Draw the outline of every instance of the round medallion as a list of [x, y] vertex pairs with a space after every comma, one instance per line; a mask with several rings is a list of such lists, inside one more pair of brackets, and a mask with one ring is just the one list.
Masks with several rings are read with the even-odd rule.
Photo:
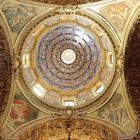
[[75, 52], [71, 49], [67, 49], [63, 51], [61, 55], [61, 60], [66, 64], [71, 64], [75, 61], [76, 57], [76, 56]]

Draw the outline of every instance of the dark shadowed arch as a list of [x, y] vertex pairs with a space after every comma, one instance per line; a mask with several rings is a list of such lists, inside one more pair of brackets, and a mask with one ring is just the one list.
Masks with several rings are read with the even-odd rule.
[[138, 19], [131, 30], [130, 34], [128, 38], [127, 47], [126, 45], [125, 60], [124, 69], [126, 82], [127, 90], [130, 100], [131, 103], [133, 107], [136, 114], [140, 117], [140, 19]]
[[9, 93], [10, 93], [11, 79], [12, 70], [11, 65], [11, 60], [10, 49], [6, 35], [2, 26], [0, 24], [0, 116], [1, 116], [3, 112], [8, 101]]

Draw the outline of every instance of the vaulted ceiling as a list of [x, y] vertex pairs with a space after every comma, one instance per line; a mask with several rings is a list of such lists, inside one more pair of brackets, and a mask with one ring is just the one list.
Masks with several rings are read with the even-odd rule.
[[[34, 17], [34, 8], [29, 6], [29, 14], [25, 14], [28, 10], [25, 5], [31, 1], [31, 5], [33, 6], [33, 2], [39, 2], [49, 4], [67, 5], [68, 4], [74, 5], [94, 2], [97, 0], [68, 0], [70, 1], [62, 0], [63, 1], [57, 0], [25, 0], [28, 2], [26, 4], [21, 0], [20, 4], [16, 1], [7, 8], [8, 6], [5, 1], [2, 10], [6, 17], [4, 19], [6, 23], [5, 27], [0, 24], [0, 114], [1, 118], [4, 114], [7, 116], [4, 124], [1, 124], [0, 140], [1, 140], [3, 136], [5, 140], [11, 139], [16, 140], [18, 139], [23, 140], [56, 140], [58, 137], [58, 140], [86, 140], [97, 140], [95, 139], [104, 140], [118, 140], [118, 136], [120, 140], [140, 140], [140, 127], [139, 123], [140, 117], [140, 18], [138, 17], [133, 21], [134, 23], [131, 27], [127, 41], [124, 56], [121, 56], [121, 60], [117, 55], [118, 60], [117, 62], [118, 66], [116, 70], [121, 73], [123, 71], [124, 73], [126, 88], [124, 85], [123, 89], [127, 88], [126, 89], [126, 96], [120, 85], [119, 87], [112, 96], [106, 103], [107, 105], [100, 106], [98, 107], [102, 110], [98, 112], [98, 108], [94, 111], [90, 110], [86, 112], [89, 108], [78, 110], [70, 108], [65, 109], [61, 109], [61, 112], [52, 110], [52, 112], [47, 111], [39, 108], [37, 103], [35, 104], [31, 102], [27, 96], [23, 94], [23, 88], [19, 88], [20, 83], [18, 82], [20, 79], [19, 75], [21, 75], [21, 59], [18, 53], [14, 52], [14, 56], [11, 55], [10, 37], [16, 42], [12, 47], [18, 46], [18, 47], [21, 52], [20, 43], [26, 40], [22, 37], [27, 37], [26, 33], [29, 28], [26, 24]], [[129, 134], [130, 130], [123, 130], [128, 126], [123, 126], [123, 117], [132, 115], [134, 110], [135, 114], [130, 118], [135, 121], [134, 127], [131, 122], [129, 126], [130, 128], [134, 129], [133, 134]], [[116, 97], [118, 102], [122, 100], [117, 94], [121, 91], [124, 97], [129, 98], [123, 100], [129, 107], [123, 112], [123, 108], [118, 104], [114, 103]], [[15, 18], [11, 19], [9, 15], [8, 10], [16, 5], [17, 10], [14, 10], [11, 12], [15, 12], [12, 16]], [[14, 75], [14, 79], [17, 84], [13, 85], [16, 87], [11, 93], [12, 78], [12, 74]], [[116, 21], [117, 15], [114, 19], [114, 13], [113, 15], [113, 20], [109, 23], [113, 25], [109, 27], [114, 27], [114, 23], [122, 23]], [[32, 24], [33, 26], [36, 21], [39, 26], [39, 20], [34, 21], [34, 18]], [[121, 37], [119, 28], [116, 31], [121, 39]], [[37, 13], [35, 14], [40, 14], [42, 10], [35, 10]], [[120, 62], [122, 64], [124, 69], [122, 70], [119, 66]], [[25, 24], [19, 23], [23, 20], [25, 20]], [[70, 12], [66, 9], [66, 13], [70, 14]], [[40, 28], [36, 32], [36, 34], [40, 32]], [[10, 27], [6, 30], [4, 28], [8, 26]], [[12, 101], [8, 104], [9, 99]], [[17, 15], [16, 11], [20, 11]], [[26, 35], [22, 36], [22, 32]], [[27, 30], [24, 30], [25, 25]], [[130, 109], [132, 105], [133, 110]], [[41, 18], [40, 21], [44, 21]], [[44, 6], [42, 9], [45, 10]], [[119, 47], [118, 42], [116, 43]], [[125, 113], [128, 111], [130, 113]], [[110, 30], [109, 28], [105, 29]], [[107, 118], [111, 118], [110, 120]]]

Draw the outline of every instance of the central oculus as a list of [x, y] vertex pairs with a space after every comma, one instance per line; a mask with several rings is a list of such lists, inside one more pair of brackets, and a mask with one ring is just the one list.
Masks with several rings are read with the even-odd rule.
[[67, 49], [63, 51], [61, 55], [61, 60], [66, 64], [71, 64], [75, 61], [76, 57], [76, 56], [75, 52], [71, 49]]

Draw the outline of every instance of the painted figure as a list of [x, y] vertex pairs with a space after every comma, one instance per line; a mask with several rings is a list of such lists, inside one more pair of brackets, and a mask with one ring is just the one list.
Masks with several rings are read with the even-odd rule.
[[25, 102], [21, 100], [17, 100], [15, 99], [13, 103], [12, 109], [10, 115], [13, 119], [13, 122], [16, 124], [21, 124], [27, 121], [26, 120], [26, 119], [29, 115], [29, 108], [26, 103], [27, 102]]

